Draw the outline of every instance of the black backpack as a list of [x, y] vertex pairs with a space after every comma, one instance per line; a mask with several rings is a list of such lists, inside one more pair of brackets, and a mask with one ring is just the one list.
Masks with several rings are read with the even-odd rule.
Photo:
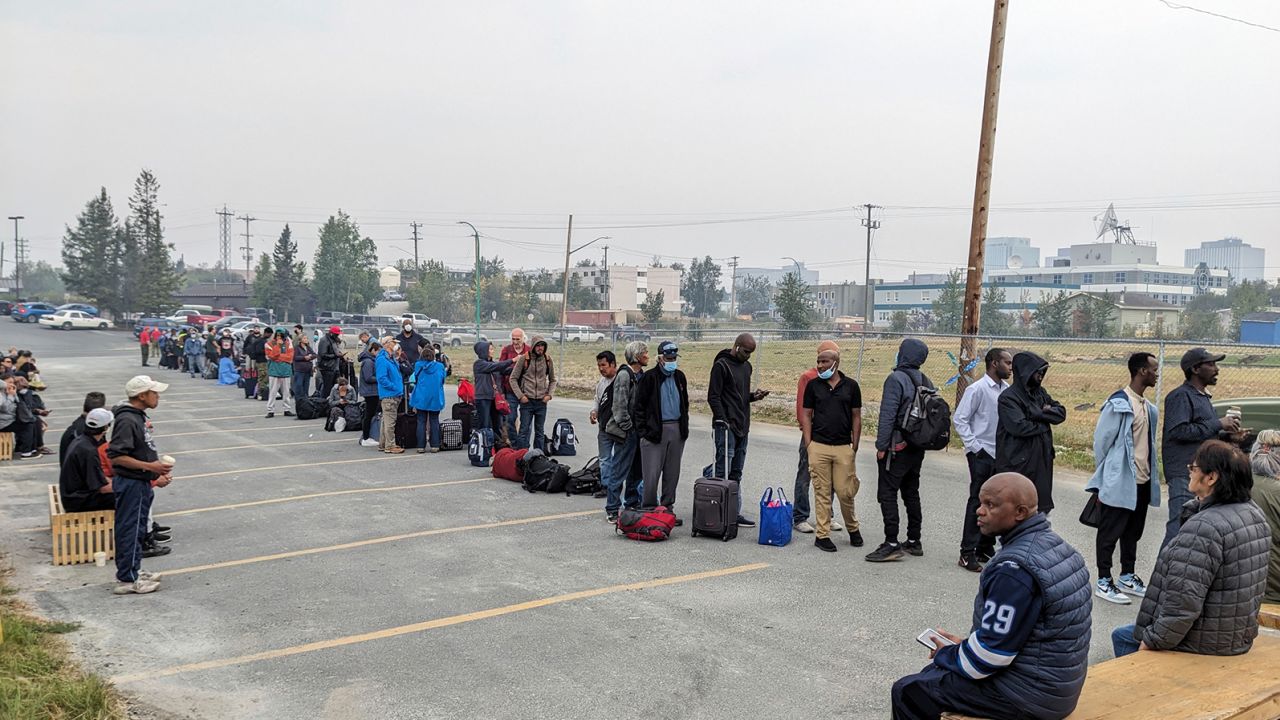
[[522, 487], [530, 493], [540, 492], [557, 493], [564, 491], [568, 483], [569, 475], [568, 468], [542, 453], [531, 450], [526, 454], [525, 472]]
[[566, 495], [581, 494], [593, 494], [602, 488], [599, 457], [594, 457], [581, 469], [569, 475], [565, 489]]
[[936, 389], [911, 377], [916, 388], [907, 408], [907, 412], [900, 429], [904, 441], [910, 446], [925, 450], [941, 450], [949, 445], [951, 434], [951, 410], [947, 402], [941, 397]]
[[552, 432], [547, 446], [550, 454], [558, 456], [572, 456], [576, 455], [577, 438], [572, 424], [568, 419], [558, 418], [554, 423]]

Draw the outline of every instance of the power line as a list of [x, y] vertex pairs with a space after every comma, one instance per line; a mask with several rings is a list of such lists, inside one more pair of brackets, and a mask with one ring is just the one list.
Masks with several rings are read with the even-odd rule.
[[1157, 0], [1171, 9], [1180, 10], [1186, 10], [1211, 16], [1274, 32], [1280, 32], [1280, 28], [1270, 26], [1194, 7], [1171, 2], [1168, 0]]

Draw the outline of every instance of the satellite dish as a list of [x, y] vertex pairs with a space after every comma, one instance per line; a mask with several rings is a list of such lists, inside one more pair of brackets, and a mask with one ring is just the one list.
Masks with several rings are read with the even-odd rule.
[[1020, 255], [1013, 255], [1008, 258], [1006, 268], [1012, 270], [1021, 270], [1024, 266], [1024, 262]]
[[1114, 243], [1125, 243], [1133, 245], [1137, 244], [1132, 232], [1132, 227], [1127, 220], [1123, 223], [1119, 222], [1112, 202], [1103, 213], [1094, 217], [1095, 225], [1097, 232], [1095, 239], [1100, 239], [1104, 234], [1111, 233], [1114, 237]]

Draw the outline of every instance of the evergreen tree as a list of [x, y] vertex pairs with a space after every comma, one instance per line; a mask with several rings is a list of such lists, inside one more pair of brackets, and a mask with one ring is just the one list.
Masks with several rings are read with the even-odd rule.
[[75, 230], [68, 226], [65, 231], [62, 249], [63, 269], [62, 276], [67, 288], [73, 292], [89, 299], [103, 311], [118, 315], [128, 307], [122, 302], [120, 228], [107, 192], [103, 187], [99, 194], [88, 201], [83, 211], [78, 215]]
[[686, 303], [693, 315], [710, 316], [718, 312], [719, 304], [723, 298], [724, 290], [719, 285], [721, 267], [713, 262], [710, 255], [701, 260], [694, 259], [688, 270], [682, 276], [682, 293]]
[[1232, 312], [1228, 338], [1234, 341], [1239, 341], [1241, 323], [1244, 317], [1248, 314], [1261, 311], [1267, 307], [1269, 300], [1269, 295], [1266, 281], [1260, 280], [1255, 282], [1243, 281], [1232, 287], [1228, 293], [1228, 298]]
[[335, 217], [331, 215], [319, 232], [319, 243], [313, 264], [313, 286], [317, 302], [322, 309], [354, 313], [363, 313], [381, 298], [376, 245], [371, 238], [360, 236], [358, 226], [340, 209]]
[[162, 221], [158, 199], [159, 184], [154, 175], [147, 169], [143, 169], [135, 182], [134, 192], [129, 201], [130, 211], [129, 227], [139, 248], [138, 276], [134, 301], [136, 309], [148, 312], [164, 312], [177, 307], [176, 294], [181, 287], [183, 279], [170, 256], [174, 246], [164, 241]]
[[809, 287], [795, 271], [785, 275], [778, 287], [774, 302], [786, 328], [797, 330], [804, 330], [809, 328], [814, 318], [814, 304], [809, 292]]
[[986, 286], [983, 293], [979, 327], [979, 332], [984, 335], [999, 336], [1009, 335], [1015, 324], [1015, 319], [1001, 308], [1006, 303], [1006, 293], [1004, 289], [994, 284]]
[[455, 322], [466, 318], [462, 311], [461, 290], [456, 282], [450, 279], [448, 271], [443, 262], [436, 260], [429, 260], [423, 264], [421, 281], [410, 288], [407, 298], [410, 312], [420, 313], [450, 322]]
[[253, 270], [252, 299], [255, 307], [274, 309], [278, 300], [275, 285], [275, 274], [272, 264], [272, 257], [266, 253], [261, 253], [258, 261]]
[[962, 324], [965, 285], [961, 280], [961, 272], [957, 269], [950, 272], [946, 281], [937, 298], [932, 301], [932, 313], [934, 320], [934, 330], [940, 333], [955, 334], [960, 332]]
[[506, 284], [505, 313], [507, 319], [517, 322], [522, 322], [526, 320], [528, 315], [535, 311], [538, 304], [537, 297], [533, 290], [534, 278], [530, 273], [522, 271], [513, 274]]
[[1033, 315], [1033, 321], [1043, 337], [1056, 338], [1066, 337], [1070, 329], [1071, 322], [1071, 310], [1067, 302], [1067, 295], [1065, 291], [1059, 291], [1053, 298], [1040, 302]]
[[665, 291], [660, 289], [656, 294], [646, 291], [646, 298], [639, 308], [646, 322], [652, 325], [656, 325], [661, 320], [665, 299]]
[[1114, 303], [1109, 293], [1100, 298], [1084, 295], [1078, 307], [1075, 324], [1076, 336], [1090, 338], [1105, 338], [1114, 335], [1112, 327], [1116, 314]]
[[903, 333], [907, 331], [910, 323], [910, 317], [905, 311], [897, 310], [890, 315], [890, 331], [897, 333]]
[[292, 240], [290, 226], [286, 224], [279, 237], [272, 254], [271, 267], [274, 277], [273, 300], [271, 304], [265, 306], [274, 309], [279, 318], [300, 319], [307, 301], [308, 289], [305, 282], [306, 262], [297, 260], [297, 244]]

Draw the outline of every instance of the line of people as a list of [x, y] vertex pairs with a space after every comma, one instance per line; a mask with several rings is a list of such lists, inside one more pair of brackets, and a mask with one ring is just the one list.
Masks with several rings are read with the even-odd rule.
[[30, 459], [54, 453], [45, 443], [45, 434], [48, 430], [47, 417], [52, 413], [38, 393], [47, 387], [42, 379], [34, 357], [30, 350], [11, 347], [6, 355], [0, 357], [0, 379], [5, 384], [0, 392], [0, 432], [12, 433], [14, 437], [13, 459]]

